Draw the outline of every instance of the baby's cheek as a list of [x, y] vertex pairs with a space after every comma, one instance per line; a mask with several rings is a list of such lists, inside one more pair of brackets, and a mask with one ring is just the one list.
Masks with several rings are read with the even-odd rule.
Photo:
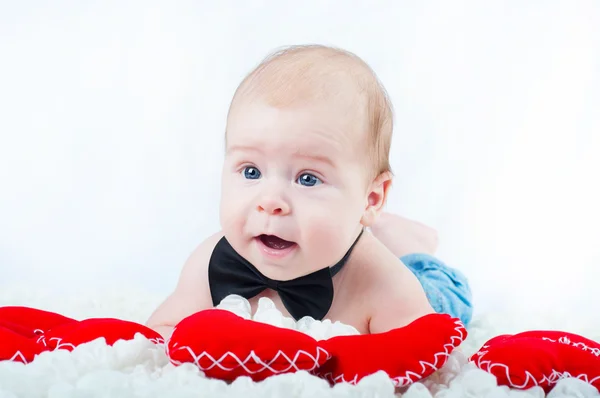
[[220, 209], [220, 220], [221, 226], [224, 230], [229, 229], [243, 221], [239, 219], [240, 217], [240, 209], [242, 204], [240, 202], [240, 196], [231, 193], [224, 190], [223, 194], [221, 198]]
[[310, 247], [314, 248], [314, 254], [320, 258], [324, 263], [329, 264], [333, 262], [337, 262], [347, 249], [345, 241], [345, 238], [348, 233], [346, 224], [340, 218], [333, 210], [318, 213], [312, 220], [310, 227]]

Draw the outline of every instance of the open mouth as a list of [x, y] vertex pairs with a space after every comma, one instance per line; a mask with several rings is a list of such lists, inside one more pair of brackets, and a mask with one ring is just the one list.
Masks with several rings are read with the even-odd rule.
[[297, 244], [294, 242], [288, 241], [278, 237], [274, 235], [265, 235], [263, 234], [258, 236], [258, 238], [263, 244], [265, 246], [270, 249], [275, 250], [284, 250], [290, 248]]

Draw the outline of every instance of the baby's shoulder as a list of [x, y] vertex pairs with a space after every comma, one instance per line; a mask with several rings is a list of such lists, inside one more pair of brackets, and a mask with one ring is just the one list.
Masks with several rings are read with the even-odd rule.
[[216, 245], [224, 236], [222, 231], [218, 231], [203, 240], [196, 248], [190, 257], [194, 261], [198, 264], [195, 265], [201, 266], [205, 268], [207, 267], [211, 257]]
[[365, 235], [364, 240], [361, 245], [357, 245], [352, 257], [354, 273], [356, 279], [374, 289], [378, 289], [389, 284], [394, 284], [403, 279], [407, 271], [410, 272], [398, 257], [394, 256], [377, 238], [372, 235]]
[[362, 294], [363, 305], [368, 305], [367, 310], [369, 321], [369, 329], [372, 334], [404, 326], [421, 316], [433, 311], [419, 281], [409, 268], [397, 257], [384, 246], [378, 242], [374, 242], [370, 248], [364, 252], [369, 254], [361, 260], [365, 263], [361, 265], [363, 277], [361, 282], [363, 286], [361, 290]]
[[[180, 284], [186, 284], [190, 281], [207, 280], [207, 271], [209, 262], [215, 247], [219, 241], [223, 237], [223, 233], [220, 231], [206, 238], [199, 244], [197, 246], [189, 256], [182, 269], [180, 279]], [[209, 286], [207, 282], [205, 286]]]
[[352, 280], [352, 284], [360, 290], [364, 301], [370, 302], [376, 308], [378, 308], [382, 300], [406, 298], [408, 292], [414, 292], [416, 278], [412, 272], [405, 264], [374, 237], [370, 236], [367, 243], [362, 247], [358, 248], [355, 259], [354, 270]]

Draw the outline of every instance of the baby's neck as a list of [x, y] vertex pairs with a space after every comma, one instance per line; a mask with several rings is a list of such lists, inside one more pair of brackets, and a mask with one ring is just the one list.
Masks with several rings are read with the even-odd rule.
[[333, 279], [334, 287], [338, 288], [342, 286], [348, 275], [354, 275], [363, 272], [368, 272], [369, 265], [376, 261], [381, 255], [382, 249], [385, 250], [385, 248], [369, 230], [365, 229], [361, 237], [355, 246], [345, 265]]

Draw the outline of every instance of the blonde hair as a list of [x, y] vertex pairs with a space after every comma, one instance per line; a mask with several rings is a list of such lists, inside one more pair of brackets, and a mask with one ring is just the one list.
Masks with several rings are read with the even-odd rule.
[[358, 92], [367, 118], [366, 123], [369, 147], [369, 157], [372, 161], [374, 174], [378, 175], [385, 172], [392, 172], [389, 160], [393, 126], [393, 109], [388, 94], [374, 72], [361, 58], [350, 52], [342, 49], [320, 45], [296, 45], [280, 49], [270, 54], [244, 78], [238, 87], [231, 102], [229, 113], [231, 112], [239, 98], [257, 95], [272, 106], [287, 107], [300, 102], [324, 99], [333, 99], [337, 101], [348, 101], [350, 96], [342, 87], [347, 87], [348, 80], [354, 83], [354, 90]]

